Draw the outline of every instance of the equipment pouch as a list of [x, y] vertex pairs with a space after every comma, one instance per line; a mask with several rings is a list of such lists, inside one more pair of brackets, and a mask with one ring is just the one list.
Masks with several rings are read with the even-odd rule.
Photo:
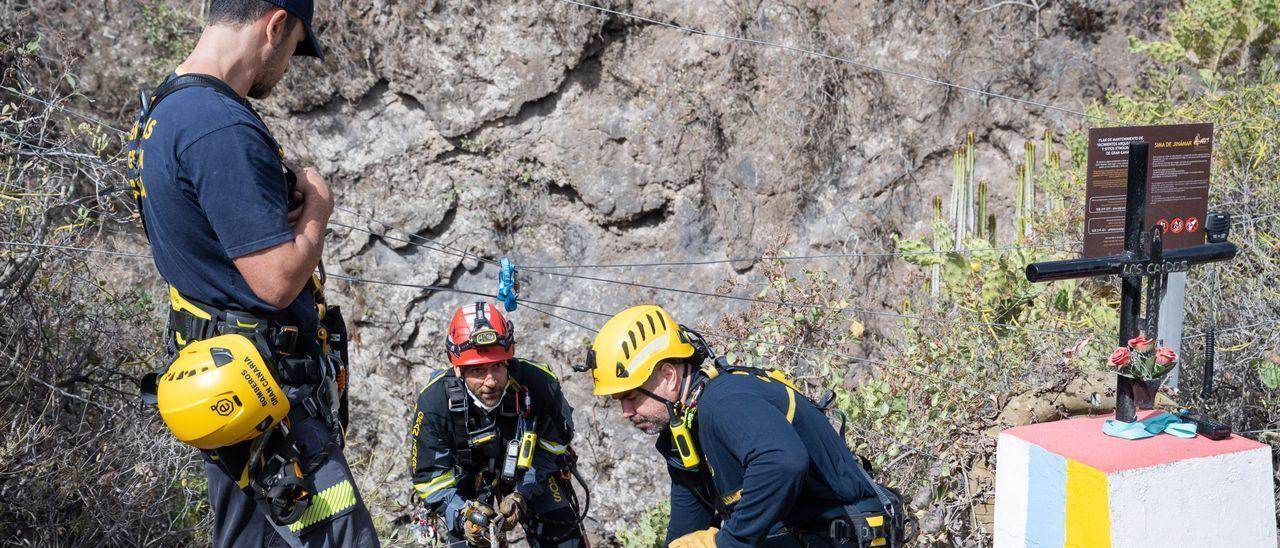
[[302, 356], [289, 356], [278, 360], [277, 367], [282, 383], [296, 386], [320, 384], [323, 379], [318, 361], [314, 358]]

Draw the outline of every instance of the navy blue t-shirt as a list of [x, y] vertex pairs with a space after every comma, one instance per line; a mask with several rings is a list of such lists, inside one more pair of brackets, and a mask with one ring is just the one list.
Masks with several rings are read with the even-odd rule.
[[[135, 163], [141, 166], [142, 209], [155, 263], [162, 277], [185, 297], [221, 308], [266, 315], [282, 312], [254, 294], [232, 260], [291, 240], [295, 237], [286, 219], [289, 206], [288, 185], [282, 161], [283, 151], [259, 118], [246, 106], [212, 88], [196, 87], [175, 91], [154, 108], [148, 126], [138, 130], [142, 133]], [[284, 311], [298, 324], [308, 340], [312, 339], [318, 322], [310, 282]]]

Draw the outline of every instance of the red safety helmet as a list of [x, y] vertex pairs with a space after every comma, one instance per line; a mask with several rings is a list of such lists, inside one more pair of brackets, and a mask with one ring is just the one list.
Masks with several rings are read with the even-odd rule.
[[476, 366], [502, 362], [513, 358], [515, 341], [513, 324], [504, 317], [494, 305], [483, 302], [477, 302], [472, 305], [463, 306], [454, 313], [446, 334], [445, 347], [451, 364], [457, 366]]

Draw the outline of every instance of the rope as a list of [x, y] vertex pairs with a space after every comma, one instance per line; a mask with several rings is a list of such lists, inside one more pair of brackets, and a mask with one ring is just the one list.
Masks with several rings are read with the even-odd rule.
[[526, 300], [521, 304], [531, 310], [544, 314], [580, 328], [597, 334], [600, 330], [598, 330], [548, 311], [529, 304]]
[[[741, 337], [710, 331], [698, 330], [704, 335], [718, 338], [750, 343], [785, 347], [801, 351], [835, 356], [853, 361], [877, 365], [911, 374], [925, 377], [943, 383], [948, 384], [965, 391], [974, 392], [972, 388], [961, 384], [954, 381], [873, 358], [849, 354], [833, 350], [823, 349], [788, 343], [781, 343]], [[581, 313], [611, 318], [612, 314], [563, 305], [520, 299], [523, 304], [535, 310], [595, 333], [600, 331], [529, 305], [531, 303], [537, 305], [565, 309]]]
[[493, 298], [493, 295], [481, 292], [444, 286], [385, 281], [330, 273], [325, 276], [328, 278], [337, 279], [355, 283], [382, 285], [417, 289], [431, 291], [459, 293], [489, 298]]
[[[1088, 331], [1071, 331], [1028, 327], [1014, 324], [989, 322], [969, 322], [916, 315], [887, 312], [855, 307], [840, 307], [760, 299], [651, 285], [628, 281], [540, 270], [541, 267], [520, 267], [523, 271], [542, 275], [564, 277], [664, 291], [766, 304], [794, 307], [818, 308], [839, 312], [851, 311], [868, 315], [982, 327], [999, 327], [1038, 333], [1080, 336], [1092, 334]], [[395, 230], [440, 247], [436, 247], [384, 234], [334, 221], [330, 224], [399, 242], [464, 258], [472, 258], [487, 263], [497, 265], [496, 261], [448, 245], [434, 240], [416, 235], [406, 230], [368, 215], [362, 214], [346, 208], [335, 207], [335, 209], [370, 220], [391, 230]], [[914, 254], [950, 253], [950, 251], [884, 253], [883, 256]], [[636, 263], [632, 266], [650, 266], [679, 265], [684, 263]], [[732, 261], [727, 259], [694, 263], [707, 264]], [[831, 254], [822, 256], [853, 256], [853, 254]], [[1010, 246], [1010, 248], [1027, 248], [1039, 246]], [[559, 269], [574, 268], [571, 266], [555, 266]], [[534, 303], [550, 307], [550, 303]], [[529, 302], [524, 298], [520, 302]]]
[[686, 289], [666, 287], [621, 280], [538, 270], [526, 267], [523, 271], [543, 275], [586, 280], [653, 290], [732, 300], [744, 302], [799, 308], [821, 309], [840, 313], [850, 311], [862, 314], [903, 319], [909, 319], [947, 324], [983, 327], [1000, 327], [1038, 333], [1080, 336], [1093, 334], [1089, 331], [1072, 331], [1029, 327], [1013, 324], [993, 322], [980, 322], [956, 320], [874, 310], [850, 306], [844, 307], [756, 298]]
[[151, 255], [147, 254], [143, 254], [113, 251], [101, 249], [78, 247], [73, 246], [32, 242], [0, 241], [0, 246], [15, 247], [29, 247], [55, 249], [108, 255], [150, 259]]
[[[858, 356], [837, 351], [792, 344], [737, 337], [722, 333], [702, 331], [708, 336], [758, 344], [786, 347], [796, 350], [834, 356], [854, 361], [876, 365], [931, 379], [971, 393], [975, 390], [954, 381], [873, 358]], [[379, 285], [463, 294], [488, 298], [493, 298], [493, 294], [445, 286], [388, 281], [330, 273], [326, 277], [355, 283]], [[602, 317], [611, 317], [612, 314], [593, 310], [529, 299], [521, 299], [521, 303], [530, 309], [592, 332], [598, 332], [598, 330], [546, 310], [540, 307], [549, 307]], [[107, 255], [149, 259], [151, 255], [91, 248], [29, 242], [0, 241], [0, 246], [47, 248]], [[1280, 318], [1274, 318], [1247, 325], [1221, 329], [1218, 333], [1236, 331], [1279, 322]], [[933, 319], [939, 321], [963, 324], [992, 325], [1003, 325], [983, 322], [956, 322], [947, 320]], [[1203, 332], [1185, 336], [1183, 340], [1204, 335]]]
[[[834, 307], [823, 305], [761, 299], [652, 285], [613, 279], [540, 270], [544, 267], [520, 267], [524, 272], [622, 285], [647, 289], [764, 304], [804, 308], [818, 308], [841, 313], [851, 311], [868, 315], [982, 327], [999, 327], [1037, 333], [1080, 336], [1093, 334], [1089, 331], [1072, 331], [1029, 327], [1008, 323], [963, 321], [874, 310], [857, 307]], [[332, 221], [331, 224], [430, 250], [465, 258], [471, 258], [497, 266], [497, 261], [468, 252], [438, 241], [416, 235], [404, 229], [373, 217], [345, 208], [335, 207], [335, 209], [360, 217], [440, 247], [436, 247]], [[947, 253], [952, 251], [911, 252], [883, 253], [882, 256]], [[636, 263], [628, 266], [651, 266], [680, 265], [685, 263]], [[690, 263], [705, 264], [733, 261], [730, 259]], [[602, 313], [573, 309], [579, 312], [611, 316]], [[1040, 247], [1036, 246], [1008, 246], [1012, 249]], [[821, 256], [856, 256], [853, 254], [831, 254]], [[556, 266], [557, 269], [575, 268], [572, 266]], [[533, 303], [548, 306], [556, 306], [549, 303]], [[525, 298], [520, 302], [530, 302]], [[873, 254], [862, 254], [869, 257]], [[820, 256], [809, 256], [814, 259]]]
[[[329, 274], [328, 277], [354, 283], [375, 284], [379, 286], [403, 287], [433, 291], [469, 294], [479, 297], [493, 297], [492, 294], [449, 287], [424, 284], [393, 282], [385, 280], [352, 277], [342, 274]], [[0, 241], [0, 246], [11, 247], [41, 247], [53, 250], [76, 251], [92, 254], [131, 257], [135, 259], [151, 259], [150, 255], [119, 251], [102, 250], [98, 248], [55, 245], [51, 243]], [[612, 318], [612, 314], [595, 310], [582, 309], [578, 307], [521, 298], [520, 302], [526, 305], [546, 306], [605, 318]], [[1007, 326], [1011, 328], [1033, 330], [1024, 326], [1007, 324], [987, 323], [980, 321], [960, 321], [931, 318], [887, 312], [878, 312], [881, 314], [911, 319], [921, 319], [968, 325]], [[1273, 318], [1246, 325], [1240, 325], [1217, 330], [1218, 334], [1235, 332], [1239, 330], [1257, 328], [1257, 326], [1280, 323], [1280, 318]], [[565, 319], [549, 311], [530, 306], [535, 310], [592, 332], [597, 330], [570, 320]], [[1042, 332], [1068, 334], [1091, 334], [1091, 332], [1066, 332], [1062, 330], [1044, 329]], [[1183, 334], [1183, 341], [1203, 336], [1205, 332]], [[821, 306], [799, 303], [787, 303], [787, 306]], [[773, 343], [752, 340], [748, 342], [767, 344]]]
[[961, 390], [975, 393], [979, 393], [973, 388], [948, 379], [920, 371], [896, 365], [877, 359], [849, 354], [833, 350], [822, 349], [787, 343], [782, 343], [739, 337], [727, 334], [700, 330], [699, 333], [710, 337], [788, 348], [799, 351], [830, 355], [857, 362], [872, 364], [927, 378], [956, 387]]
[[[1219, 328], [1214, 331], [1217, 335], [1249, 329], [1272, 324], [1280, 323], [1280, 317], [1258, 321], [1254, 323], [1240, 326], [1236, 326], [1225, 328]], [[1182, 340], [1185, 341], [1193, 338], [1202, 337], [1209, 331], [1203, 331], [1183, 336]]]
[[[463, 250], [442, 242], [414, 234], [404, 229], [373, 217], [344, 207], [335, 206], [334, 210], [344, 212], [377, 223], [390, 230], [397, 230], [415, 238], [441, 247], [437, 251], [449, 250], [459, 254], [454, 256], [460, 256], [475, 259], [479, 261], [495, 265], [500, 265], [497, 261]], [[429, 249], [435, 249], [422, 244], [404, 240], [397, 240], [405, 243]], [[370, 233], [374, 235], [383, 236], [374, 232], [342, 225], [352, 229]]]
[[[370, 230], [349, 225], [336, 221], [330, 220], [328, 224], [335, 226], [372, 235], [381, 238], [403, 243], [421, 248], [439, 252], [465, 259], [473, 256], [468, 253], [458, 253], [442, 248], [431, 247], [421, 244], [386, 234], [379, 233]], [[483, 259], [488, 262], [493, 262], [487, 259]]]
[[809, 49], [761, 40], [722, 34], [684, 26], [629, 13], [572, 0], [559, 0], [564, 3], [678, 30], [686, 33], [792, 51], [815, 57], [844, 63], [876, 72], [917, 80], [958, 90], [1069, 114], [1087, 119], [1095, 119], [1117, 124], [1124, 124], [1112, 119], [1054, 105], [983, 90], [895, 69], [884, 68], [847, 58]]
[[902, 251], [856, 252], [801, 255], [767, 255], [721, 259], [685, 261], [626, 263], [608, 263], [565, 265], [530, 265], [520, 267], [531, 270], [546, 270], [588, 268], [626, 268], [649, 267], [694, 266], [747, 262], [812, 260], [840, 258], [891, 257], [922, 255], [953, 254], [970, 255], [976, 252], [995, 251], [1009, 251], [1025, 249], [1051, 249], [1065, 251], [1075, 251], [1067, 245], [1081, 246], [1081, 242], [1065, 242], [1061, 244], [1051, 244], [1024, 246], [1020, 245], [1001, 246], [981, 249]]

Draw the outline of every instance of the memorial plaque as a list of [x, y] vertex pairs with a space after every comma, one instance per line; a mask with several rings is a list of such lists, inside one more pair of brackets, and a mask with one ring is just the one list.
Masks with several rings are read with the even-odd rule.
[[1149, 181], [1144, 227], [1162, 226], [1165, 249], [1171, 249], [1204, 244], [1203, 226], [1207, 208], [1213, 134], [1213, 124], [1186, 124], [1157, 126], [1096, 128], [1089, 131], [1084, 249], [1083, 257], [1099, 257], [1119, 255], [1123, 249], [1126, 185], [1129, 143], [1139, 141], [1150, 144]]

